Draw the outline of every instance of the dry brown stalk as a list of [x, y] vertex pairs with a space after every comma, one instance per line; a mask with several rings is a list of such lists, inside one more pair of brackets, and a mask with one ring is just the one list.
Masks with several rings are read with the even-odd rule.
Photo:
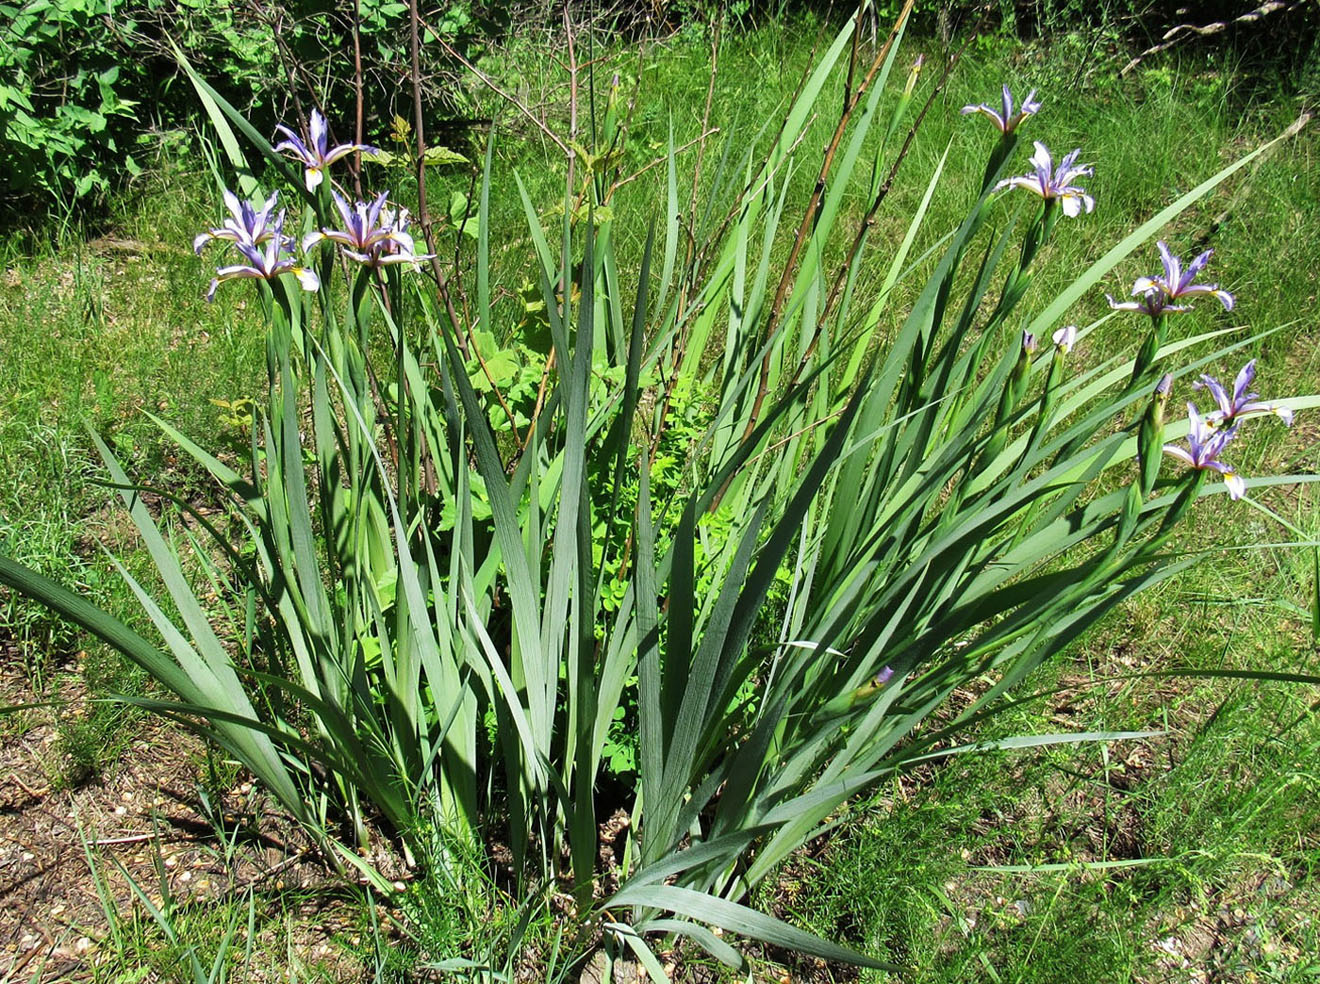
[[[899, 31], [911, 12], [915, 0], [906, 1], [885, 43], [876, 54], [863, 80], [858, 84], [841, 113], [833, 135], [824, 152], [822, 163], [812, 194], [792, 246], [771, 306], [764, 335], [766, 342], [773, 337], [787, 297], [804, 243], [810, 238], [811, 227], [820, 209], [826, 184], [840, 144], [854, 112], [882, 66], [898, 36]], [[757, 391], [743, 436], [744, 441], [753, 433], [767, 393], [773, 353], [768, 349], [762, 360]]]

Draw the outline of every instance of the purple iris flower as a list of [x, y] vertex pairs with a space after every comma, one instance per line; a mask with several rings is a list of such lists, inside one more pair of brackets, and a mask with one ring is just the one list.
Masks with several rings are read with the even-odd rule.
[[1052, 337], [1055, 344], [1063, 355], [1067, 355], [1075, 345], [1077, 333], [1077, 326], [1069, 325], [1054, 332]]
[[987, 104], [972, 105], [964, 106], [960, 111], [963, 115], [979, 113], [992, 120], [1001, 133], [1007, 134], [1012, 132], [1028, 117], [1040, 111], [1041, 104], [1034, 100], [1036, 89], [1030, 92], [1015, 115], [1013, 100], [1008, 85], [1002, 86], [1002, 114]]
[[1056, 168], [1051, 154], [1043, 143], [1035, 141], [1035, 150], [1030, 160], [1035, 169], [1034, 173], [1002, 180], [995, 186], [995, 190], [1018, 187], [1031, 191], [1047, 201], [1057, 200], [1066, 216], [1075, 217], [1082, 213], [1083, 207], [1088, 214], [1094, 209], [1094, 199], [1083, 189], [1070, 183], [1076, 178], [1093, 174], [1092, 167], [1075, 164], [1081, 149], [1075, 149], [1064, 157]]
[[1194, 388], [1208, 388], [1219, 408], [1206, 415], [1206, 426], [1216, 429], [1233, 426], [1236, 421], [1247, 417], [1267, 415], [1277, 416], [1290, 427], [1293, 421], [1293, 410], [1276, 404], [1257, 400], [1259, 394], [1248, 391], [1255, 377], [1255, 359], [1247, 363], [1237, 375], [1231, 396], [1215, 378], [1204, 374], [1193, 384]]
[[1199, 414], [1195, 404], [1188, 402], [1189, 425], [1188, 448], [1170, 444], [1164, 445], [1164, 452], [1183, 461], [1194, 469], [1213, 470], [1223, 475], [1231, 499], [1240, 499], [1245, 493], [1245, 481], [1230, 465], [1218, 460], [1225, 446], [1236, 436], [1236, 426], [1213, 428]]
[[309, 233], [303, 240], [304, 252], [321, 241], [331, 241], [343, 247], [345, 254], [358, 262], [374, 266], [402, 263], [415, 263], [431, 258], [431, 254], [416, 254], [414, 239], [408, 232], [408, 215], [405, 209], [394, 210], [386, 207], [389, 193], [381, 192], [372, 203], [358, 202], [352, 206], [337, 192], [332, 191], [333, 200], [343, 222], [341, 229], [323, 229]]
[[289, 244], [289, 238], [283, 235], [282, 220], [276, 222], [272, 230], [272, 235], [261, 245], [244, 242], [235, 242], [236, 247], [248, 263], [217, 268], [206, 295], [208, 301], [213, 301], [215, 292], [220, 283], [228, 280], [250, 278], [272, 280], [285, 273], [292, 273], [297, 277], [304, 290], [316, 291], [321, 283], [315, 272], [297, 263]]
[[275, 150], [289, 153], [304, 165], [305, 186], [309, 192], [314, 192], [324, 179], [323, 171], [332, 163], [356, 151], [377, 152], [376, 148], [363, 144], [342, 144], [330, 149], [327, 122], [319, 110], [313, 108], [310, 119], [310, 127], [305, 139], [284, 125], [277, 125], [276, 130], [285, 136], [284, 140], [275, 146]]
[[1184, 271], [1180, 258], [1171, 254], [1166, 243], [1160, 240], [1157, 244], [1164, 269], [1163, 276], [1141, 277], [1134, 282], [1132, 296], [1141, 296], [1139, 301], [1117, 302], [1107, 295], [1110, 306], [1116, 310], [1139, 311], [1155, 317], [1166, 313], [1191, 311], [1190, 305], [1175, 303], [1181, 299], [1202, 296], [1211, 296], [1220, 300], [1226, 310], [1232, 310], [1235, 302], [1233, 296], [1215, 284], [1195, 284], [1194, 280], [1207, 264], [1214, 250], [1207, 250], [1191, 261]]
[[1121, 302], [1117, 301], [1110, 295], [1105, 295], [1110, 307], [1115, 310], [1134, 311], [1143, 313], [1155, 318], [1169, 312], [1184, 312], [1192, 309], [1188, 306], [1168, 304], [1164, 292], [1157, 287], [1152, 287], [1143, 292], [1140, 300]]
[[205, 244], [217, 240], [225, 240], [241, 245], [258, 246], [272, 239], [276, 229], [282, 226], [284, 215], [283, 209], [272, 220], [272, 213], [278, 199], [278, 191], [272, 193], [260, 209], [254, 209], [250, 203], [240, 199], [234, 192], [224, 189], [223, 200], [231, 215], [220, 227], [211, 229], [196, 236], [193, 242], [194, 251], [200, 255]]

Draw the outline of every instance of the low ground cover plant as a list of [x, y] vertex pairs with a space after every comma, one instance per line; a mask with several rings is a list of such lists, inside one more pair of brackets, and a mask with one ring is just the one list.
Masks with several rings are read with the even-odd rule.
[[[227, 218], [193, 243], [221, 258], [208, 291], [254, 289], [266, 328], [267, 391], [256, 403], [247, 464], [239, 470], [162, 420], [159, 426], [229, 492], [226, 523], [187, 511], [178, 526], [155, 517], [110, 448], [92, 436], [163, 581], [157, 595], [123, 572], [162, 640], [155, 644], [47, 579], [0, 557], [0, 581], [43, 601], [138, 661], [173, 696], [136, 702], [181, 721], [224, 746], [336, 862], [374, 875], [355, 849], [383, 828], [413, 860], [463, 886], [484, 879], [493, 842], [508, 848], [510, 905], [557, 905], [566, 918], [563, 968], [602, 943], [665, 977], [653, 939], [676, 934], [734, 967], [743, 957], [717, 929], [833, 959], [885, 965], [748, 908], [744, 896], [850, 799], [914, 763], [974, 750], [959, 735], [1000, 706], [999, 699], [1121, 601], [1191, 565], [1173, 538], [1202, 495], [1299, 480], [1298, 476], [1244, 478], [1223, 458], [1269, 415], [1288, 423], [1316, 397], [1264, 400], [1251, 393], [1256, 367], [1239, 354], [1261, 336], [1226, 328], [1187, 337], [1176, 318], [1198, 299], [1232, 309], [1234, 296], [1203, 278], [1210, 252], [1185, 264], [1161, 241], [1160, 266], [1113, 306], [1150, 321], [1137, 353], [1075, 372], [1069, 356], [1105, 323], [1067, 325], [1069, 308], [1169, 222], [1249, 162], [1251, 154], [1189, 191], [1109, 250], [1025, 324], [1021, 308], [1047, 245], [1096, 210], [1080, 148], [1058, 158], [1039, 140], [1023, 171], [1020, 130], [1045, 125], [1049, 94], [974, 106], [958, 151], [992, 140], [980, 192], [924, 257], [911, 255], [952, 147], [943, 152], [898, 243], [873, 242], [875, 221], [940, 86], [917, 100], [921, 64], [890, 85], [905, 21], [867, 58], [854, 41], [860, 15], [831, 42], [778, 127], [725, 167], [703, 211], [716, 217], [697, 238], [679, 203], [673, 145], [666, 157], [667, 214], [650, 231], [634, 275], [615, 249], [621, 105], [612, 90], [589, 148], [572, 140], [561, 207], [548, 221], [520, 188], [538, 279], [514, 325], [495, 302], [489, 220], [492, 146], [475, 204], [475, 285], [458, 295], [416, 221], [387, 189], [358, 200], [335, 179], [337, 161], [373, 148], [331, 142], [322, 116], [269, 140], [194, 75], [234, 176], [223, 181]], [[819, 166], [799, 138], [810, 118], [829, 103], [847, 76], [838, 125]], [[656, 468], [674, 417], [696, 402], [699, 436], [671, 468]], [[449, 968], [497, 974], [518, 960], [516, 929], [505, 952], [455, 954]], [[888, 305], [900, 278], [926, 276], [911, 308], [895, 318]], [[792, 171], [820, 167], [805, 205], [789, 198]], [[841, 219], [844, 196], [862, 185], [867, 208], [855, 229]], [[1216, 406], [1164, 424], [1170, 399], [1197, 398]], [[1114, 738], [1100, 733], [1022, 736], [1017, 745]], [[509, 392], [531, 362], [537, 384]], [[976, 698], [950, 710], [950, 696], [970, 687]]]

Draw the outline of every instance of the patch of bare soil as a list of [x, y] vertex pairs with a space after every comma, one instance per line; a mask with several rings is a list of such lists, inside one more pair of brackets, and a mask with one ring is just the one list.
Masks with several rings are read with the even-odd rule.
[[1297, 884], [1282, 875], [1258, 874], [1165, 915], [1158, 923], [1146, 927], [1150, 947], [1155, 956], [1153, 971], [1137, 979], [1136, 984], [1153, 984], [1175, 980], [1198, 984], [1215, 982], [1291, 979], [1291, 974], [1313, 968], [1314, 953], [1309, 952], [1312, 924], [1320, 907], [1320, 893], [1314, 885]]
[[[0, 981], [46, 982], [91, 979], [98, 963], [125, 957], [112, 953], [107, 907], [129, 923], [137, 906], [140, 925], [149, 920], [128, 881], [130, 877], [158, 907], [166, 891], [178, 911], [196, 911], [253, 894], [261, 911], [280, 913], [268, 930], [271, 953], [293, 956], [323, 980], [361, 980], [362, 961], [352, 950], [358, 911], [337, 889], [343, 886], [307, 848], [306, 841], [240, 774], [223, 790], [200, 794], [206, 758], [203, 742], [174, 725], [151, 717], [133, 722], [139, 730], [120, 759], [92, 780], [70, 786], [60, 746], [58, 714], [79, 714], [88, 697], [80, 676], [65, 669], [45, 697], [56, 706], [34, 708], [0, 717]], [[11, 707], [35, 702], [15, 647], [0, 638], [0, 706]], [[267, 965], [238, 980], [287, 979], [278, 966]], [[203, 797], [214, 805], [209, 812], [202, 807]]]

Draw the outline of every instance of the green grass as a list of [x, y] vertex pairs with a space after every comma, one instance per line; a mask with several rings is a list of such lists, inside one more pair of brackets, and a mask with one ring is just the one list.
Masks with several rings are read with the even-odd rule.
[[[1316, 652], [1305, 613], [1314, 584], [1309, 552], [1285, 547], [1227, 549], [1294, 538], [1261, 512], [1220, 498], [1201, 504], [1180, 545], [1213, 552], [1201, 565], [1104, 621], [1084, 644], [1030, 681], [1027, 691], [1067, 688], [997, 719], [985, 737], [1046, 731], [1131, 728], [1168, 732], [1137, 744], [963, 757], [898, 780], [765, 884], [759, 903], [805, 926], [915, 967], [911, 982], [1162, 979], [1174, 959], [1162, 941], [1233, 979], [1306, 980], [1317, 970], [1320, 848], [1320, 781], [1313, 770], [1320, 729], [1309, 707], [1315, 691], [1289, 685], [1174, 678], [1119, 679], [1176, 666], [1315, 672]], [[107, 235], [8, 260], [0, 306], [0, 550], [131, 610], [92, 543], [131, 546], [89, 463], [84, 423], [107, 435], [134, 472], [200, 501], [213, 494], [138, 411], [159, 412], [186, 433], [214, 439], [223, 427], [218, 401], [255, 395], [260, 387], [260, 317], [228, 290], [210, 307], [200, 298], [211, 268], [187, 249], [193, 232], [215, 221], [214, 190], [195, 159], [165, 159], [121, 206]], [[957, 108], [993, 98], [1001, 81], [1040, 89], [1046, 108], [1023, 132], [1061, 153], [1079, 145], [1097, 173], [1086, 185], [1098, 202], [1095, 215], [1063, 221], [1027, 303], [1023, 323], [1075, 270], [1198, 181], [1283, 130], [1298, 114], [1284, 80], [1242, 80], [1226, 58], [1160, 62], [1121, 82], [1103, 70], [1077, 78], [1075, 50], [989, 43], [971, 48], [936, 103], [882, 213], [866, 287], [873, 289], [935, 162], [956, 132], [978, 152], [952, 155], [917, 251], [957, 219], [974, 193], [989, 132]], [[1318, 375], [1315, 312], [1320, 266], [1320, 141], [1309, 129], [1183, 216], [1164, 236], [1182, 256], [1213, 245], [1212, 276], [1239, 296], [1232, 315], [1206, 305], [1175, 323], [1176, 336], [1219, 325], [1287, 326], [1260, 345], [1259, 389], [1268, 396], [1312, 389]], [[814, 25], [797, 21], [724, 38], [710, 123], [720, 131], [703, 152], [702, 186], [737, 173], [762, 121], [774, 118], [810, 63]], [[640, 79], [626, 156], [637, 170], [675, 146], [698, 136], [708, 80], [708, 49], [691, 37], [654, 45], [640, 64], [634, 52], [610, 52], [597, 78], [619, 69], [626, 93]], [[492, 220], [508, 232], [495, 251], [498, 323], [513, 324], [519, 302], [511, 293], [532, 268], [513, 172], [544, 211], [563, 194], [538, 138], [501, 111]], [[39, 691], [81, 644], [76, 635], [13, 597], [0, 594], [0, 633], [18, 640]], [[1246, 475], [1317, 470], [1316, 423], [1304, 414], [1292, 433], [1272, 423], [1233, 447], [1233, 460]], [[99, 705], [91, 718], [66, 722], [62, 737], [80, 773], [112, 768], [132, 723], [111, 705]], [[436, 885], [412, 910], [423, 959], [482, 945]], [[532, 52], [492, 61], [487, 70], [522, 82], [522, 97], [566, 119], [562, 79]], [[1094, 365], [1134, 343], [1145, 326], [1116, 316], [1077, 349], [1076, 366]], [[1277, 488], [1261, 501], [1312, 538], [1320, 532], [1314, 493]], [[663, 166], [647, 172], [618, 206], [634, 230], [663, 205]], [[142, 687], [113, 657], [93, 649], [84, 672], [94, 695]], [[185, 937], [210, 941], [231, 916], [227, 908], [180, 915]], [[1154, 264], [1154, 248], [1140, 251], [1106, 285], [1117, 297]], [[468, 190], [470, 175], [450, 170], [431, 179], [434, 202]], [[902, 60], [928, 54], [919, 99], [934, 82], [938, 44], [914, 38]], [[157, 930], [145, 921], [117, 967], [142, 959]], [[1100, 293], [1084, 299], [1069, 317], [1083, 325], [1109, 312]], [[679, 197], [686, 208], [696, 148], [680, 154]], [[803, 140], [822, 145], [834, 121], [818, 117]], [[553, 937], [540, 925], [522, 930], [546, 949]], [[902, 285], [890, 308], [900, 318], [910, 298]], [[624, 259], [640, 255], [641, 238], [619, 244]], [[505, 907], [487, 930], [511, 933]], [[173, 949], [151, 964], [165, 976]], [[860, 192], [850, 203], [854, 220], [866, 206]], [[815, 176], [800, 170], [794, 179], [805, 191]], [[484, 905], [498, 893], [471, 890]]]

